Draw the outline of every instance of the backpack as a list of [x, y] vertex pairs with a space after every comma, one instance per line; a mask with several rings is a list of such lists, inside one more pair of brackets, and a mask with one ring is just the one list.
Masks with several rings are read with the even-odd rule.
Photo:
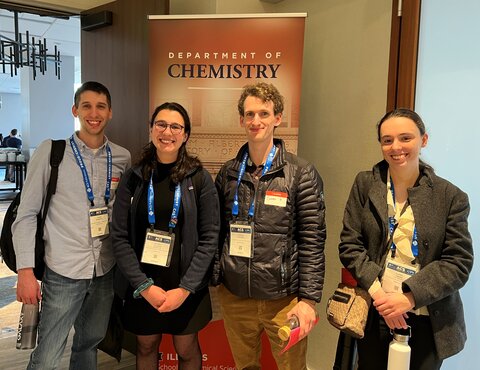
[[[45, 247], [43, 237], [44, 226], [46, 217], [48, 210], [51, 197], [55, 192], [58, 178], [58, 168], [63, 158], [66, 144], [66, 140], [52, 140], [52, 145], [50, 159], [51, 172], [49, 181], [47, 186], [43, 209], [37, 216], [37, 228], [35, 238], [35, 262], [34, 273], [38, 281], [42, 279], [45, 268], [44, 256], [45, 252]], [[11, 227], [17, 217], [17, 213], [21, 198], [21, 190], [16, 196], [6, 211], [0, 238], [0, 247], [2, 259], [9, 269], [16, 272], [16, 258], [13, 244]]]

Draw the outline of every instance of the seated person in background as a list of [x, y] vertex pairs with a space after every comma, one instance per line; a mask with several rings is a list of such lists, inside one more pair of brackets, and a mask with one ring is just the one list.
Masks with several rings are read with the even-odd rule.
[[18, 129], [12, 129], [10, 134], [6, 139], [5, 141], [6, 147], [15, 148], [19, 150], [21, 150], [22, 146], [22, 139], [16, 135], [18, 134]]
[[[12, 129], [10, 135], [5, 139], [4, 144], [5, 147], [14, 148], [21, 150], [22, 148], [22, 139], [18, 137], [17, 138], [18, 130], [16, 129]], [[8, 165], [7, 168], [5, 177], [5, 181], [15, 182], [15, 170], [14, 165]]]

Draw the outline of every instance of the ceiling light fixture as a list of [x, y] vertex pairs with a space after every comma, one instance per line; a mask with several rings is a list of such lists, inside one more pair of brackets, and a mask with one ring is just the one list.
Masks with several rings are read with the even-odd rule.
[[24, 39], [19, 31], [18, 20], [18, 11], [13, 10], [14, 16], [15, 38], [14, 40], [0, 34], [0, 67], [3, 73], [7, 73], [8, 68], [12, 77], [17, 75], [18, 69], [24, 67], [32, 67], [33, 79], [35, 80], [38, 71], [44, 75], [47, 70], [47, 63], [53, 63], [55, 75], [60, 80], [60, 67], [61, 65], [60, 52], [55, 44], [53, 53], [49, 54], [48, 51], [45, 38], [36, 40], [32, 35], [31, 39], [27, 29]]

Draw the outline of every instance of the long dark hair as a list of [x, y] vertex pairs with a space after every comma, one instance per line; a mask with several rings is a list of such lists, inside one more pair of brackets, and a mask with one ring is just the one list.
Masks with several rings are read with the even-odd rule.
[[[191, 128], [191, 122], [188, 114], [184, 107], [178, 103], [174, 102], [166, 102], [156, 107], [151, 117], [149, 127], [152, 128], [158, 113], [163, 110], [168, 110], [178, 112], [182, 117], [184, 121], [184, 129], [187, 139], [181, 146], [178, 153], [177, 161], [171, 173], [171, 179], [176, 184], [181, 182], [185, 177], [189, 173], [196, 168], [202, 167], [200, 160], [198, 158], [190, 156], [186, 148], [186, 144], [190, 136]], [[144, 180], [148, 180], [153, 170], [155, 169], [157, 160], [156, 149], [155, 145], [151, 141], [146, 145], [145, 145], [140, 159], [138, 163], [142, 168], [142, 175]]]

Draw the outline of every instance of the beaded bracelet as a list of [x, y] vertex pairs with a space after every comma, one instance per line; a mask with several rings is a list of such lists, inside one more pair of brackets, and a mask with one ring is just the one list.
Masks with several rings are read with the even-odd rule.
[[149, 278], [139, 286], [133, 293], [133, 297], [136, 299], [141, 298], [141, 292], [142, 292], [154, 284], [153, 279]]

